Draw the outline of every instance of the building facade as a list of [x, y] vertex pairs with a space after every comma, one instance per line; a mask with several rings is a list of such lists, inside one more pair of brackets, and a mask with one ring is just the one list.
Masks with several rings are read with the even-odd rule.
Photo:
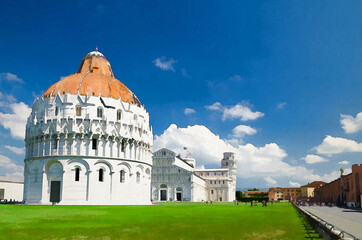
[[9, 201], [11, 200], [20, 202], [23, 201], [23, 196], [24, 180], [21, 178], [8, 177], [4, 177], [0, 176], [0, 200], [2, 201], [6, 200]]
[[314, 197], [314, 189], [318, 187], [320, 187], [326, 184], [325, 182], [319, 181], [315, 181], [311, 183], [306, 184], [308, 185], [301, 186], [301, 198], [305, 200], [309, 199]]
[[362, 164], [353, 164], [352, 167], [352, 172], [347, 175], [343, 175], [343, 171], [341, 171], [341, 177], [331, 182], [319, 187], [314, 190], [314, 194], [315, 196], [314, 201], [318, 202], [322, 202], [328, 204], [333, 204], [339, 206], [357, 207], [361, 207], [362, 189]]
[[88, 205], [99, 204], [103, 205], [136, 204], [150, 204], [150, 195], [149, 191], [151, 179], [153, 134], [149, 122], [149, 114], [136, 96], [125, 85], [115, 78], [110, 64], [103, 54], [97, 51], [89, 52], [83, 59], [77, 73], [68, 76], [53, 84], [42, 96], [34, 101], [31, 114], [27, 120], [25, 144], [26, 148], [24, 179], [24, 199], [27, 204], [77, 204]]
[[300, 188], [283, 188], [278, 187], [274, 188], [270, 188], [269, 191], [269, 201], [277, 201], [281, 200], [294, 201], [300, 198], [301, 194], [301, 192]]
[[164, 148], [155, 152], [153, 158], [153, 164], [151, 190], [152, 200], [155, 201], [189, 201], [194, 202], [207, 201], [230, 202], [235, 200], [236, 182], [236, 174], [237, 162], [234, 158], [234, 153], [224, 153], [224, 157], [221, 161], [221, 169], [195, 169], [196, 161], [187, 150], [183, 157], [170, 150]]

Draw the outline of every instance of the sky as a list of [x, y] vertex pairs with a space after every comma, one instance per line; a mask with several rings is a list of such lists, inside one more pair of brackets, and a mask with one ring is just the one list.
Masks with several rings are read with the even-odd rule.
[[154, 135], [154, 151], [164, 147], [180, 153], [185, 146], [195, 158], [198, 168], [219, 167], [223, 151], [235, 152], [238, 163], [237, 188], [259, 187], [296, 187], [315, 180], [331, 181], [339, 176], [341, 166], [349, 173], [352, 165], [362, 163], [362, 30], [362, 1], [82, 1], [0, 1], [0, 175], [21, 177], [23, 173], [25, 123], [34, 99], [41, 96], [53, 83], [66, 76], [76, 72], [82, 58], [97, 47], [110, 61], [115, 76], [137, 95], [149, 113]]

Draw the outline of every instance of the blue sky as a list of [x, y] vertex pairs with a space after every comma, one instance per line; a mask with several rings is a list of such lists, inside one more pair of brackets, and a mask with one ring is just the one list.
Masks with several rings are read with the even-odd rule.
[[[240, 170], [238, 187], [265, 187], [273, 185], [287, 186], [308, 183], [315, 175], [326, 181], [338, 176], [339, 167], [349, 168], [353, 163], [362, 163], [362, 116], [357, 116], [362, 110], [362, 53], [362, 34], [362, 1], [151, 1], [2, 1], [0, 3], [0, 114], [0, 152], [3, 169], [0, 175], [11, 174], [11, 169], [5, 164], [23, 165], [23, 156], [19, 148], [17, 155], [10, 147], [22, 148], [25, 144], [21, 139], [12, 135], [4, 114], [13, 114], [20, 101], [31, 107], [35, 96], [40, 96], [50, 85], [61, 78], [75, 72], [86, 53], [98, 47], [111, 63], [115, 76], [133, 91], [145, 105], [151, 116], [150, 120], [155, 134], [159, 137], [154, 146], [182, 149], [181, 133], [190, 126], [188, 134], [196, 138], [200, 131], [194, 125], [204, 126], [221, 139], [202, 147], [192, 142], [187, 146], [200, 164], [210, 167], [216, 166], [218, 160], [209, 160], [208, 148], [227, 148], [225, 142], [237, 149], [251, 143], [256, 149], [250, 158], [241, 155], [239, 164], [245, 171]], [[273, 150], [263, 152], [266, 161], [274, 165], [285, 163], [294, 170], [292, 175], [262, 170], [257, 158], [268, 144], [275, 144]], [[324, 162], [308, 164], [304, 158], [309, 154], [318, 162], [322, 156]], [[209, 109], [214, 103], [220, 103], [218, 111]], [[170, 124], [176, 124], [178, 130], [171, 133]], [[305, 173], [310, 174], [310, 178], [295, 177]], [[246, 118], [248, 108], [254, 118]], [[186, 107], [192, 109], [189, 114], [185, 114]], [[250, 154], [250, 149], [238, 153]], [[346, 160], [349, 164], [338, 164]], [[239, 125], [245, 126], [233, 131]]]

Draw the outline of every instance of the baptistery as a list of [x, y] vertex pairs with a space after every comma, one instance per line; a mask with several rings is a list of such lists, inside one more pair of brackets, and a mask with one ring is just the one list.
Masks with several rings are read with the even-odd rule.
[[149, 122], [149, 114], [135, 94], [120, 81], [114, 77], [110, 63], [103, 54], [97, 51], [92, 51], [83, 58], [77, 72], [62, 79], [50, 86], [40, 98], [36, 98], [32, 106], [32, 111], [27, 121], [25, 142], [26, 150], [24, 174], [24, 201], [28, 204], [96, 205], [131, 205], [150, 204], [150, 189], [152, 162], [152, 154], [153, 134]]

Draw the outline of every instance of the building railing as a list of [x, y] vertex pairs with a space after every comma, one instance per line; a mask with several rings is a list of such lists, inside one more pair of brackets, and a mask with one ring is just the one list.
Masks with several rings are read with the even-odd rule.
[[306, 210], [301, 208], [295, 203], [293, 203], [294, 207], [303, 215], [307, 218], [308, 222], [312, 225], [315, 230], [323, 235], [326, 234], [332, 239], [353, 240], [360, 240], [360, 239], [345, 231], [331, 224], [319, 217], [313, 214]]

